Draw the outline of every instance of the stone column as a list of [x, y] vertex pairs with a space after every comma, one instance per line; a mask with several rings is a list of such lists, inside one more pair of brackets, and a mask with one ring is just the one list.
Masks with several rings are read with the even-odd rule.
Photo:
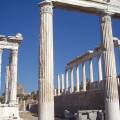
[[58, 73], [57, 78], [57, 94], [59, 97], [60, 93], [60, 77]]
[[76, 68], [76, 92], [79, 92], [79, 88], [80, 90], [79, 85], [79, 65], [77, 65]]
[[61, 74], [61, 90], [63, 94], [64, 91], [64, 74]]
[[2, 59], [2, 55], [3, 51], [4, 50], [0, 49], [0, 91], [1, 89], [1, 69]]
[[101, 15], [100, 19], [101, 25], [102, 41], [102, 45], [104, 50], [103, 54], [104, 70], [105, 87], [105, 110], [106, 116], [105, 120], [120, 120], [120, 113], [119, 104], [118, 87], [117, 80], [116, 67], [114, 51], [113, 36], [112, 31], [111, 14], [109, 13], [105, 13]]
[[82, 66], [82, 85], [83, 91], [86, 91], [86, 76], [85, 67], [85, 63], [83, 61]]
[[11, 84], [10, 89], [11, 87], [10, 92], [10, 103], [12, 104], [16, 104], [17, 102], [17, 69], [18, 55], [18, 50], [11, 50], [10, 57], [10, 74]]
[[9, 66], [6, 66], [6, 75], [5, 88], [5, 103], [8, 103], [9, 97], [9, 93], [8, 89], [9, 79], [10, 75], [9, 77]]
[[93, 68], [92, 59], [90, 59], [89, 62], [89, 77], [90, 83], [93, 83]]
[[26, 111], [26, 101], [24, 99], [23, 104], [23, 111]]
[[70, 87], [70, 91], [71, 93], [74, 92], [74, 79], [73, 68], [71, 68], [70, 71], [70, 83], [71, 83]]
[[67, 93], [68, 89], [68, 70], [66, 70], [65, 73], [66, 81], [65, 79], [66, 85], [66, 87], [65, 88]]
[[102, 59], [101, 55], [98, 55], [97, 59], [98, 57], [98, 81], [99, 83], [102, 79], [103, 81], [102, 74], [102, 62], [101, 57]]
[[53, 85], [53, 80], [54, 72], [53, 67], [54, 69], [53, 60], [53, 6], [51, 2], [44, 1], [46, 2], [41, 2], [40, 6], [41, 8], [41, 19], [40, 36], [40, 54], [39, 58], [40, 58], [39, 64], [40, 70], [39, 69], [40, 74], [39, 83], [39, 107], [38, 120], [54, 120], [54, 97], [53, 90], [54, 92]]

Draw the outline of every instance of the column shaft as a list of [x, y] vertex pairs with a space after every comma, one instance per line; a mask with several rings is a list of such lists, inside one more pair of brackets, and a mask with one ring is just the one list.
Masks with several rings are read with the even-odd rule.
[[1, 89], [1, 70], [2, 58], [2, 54], [3, 50], [1, 48], [0, 50], [0, 91]]
[[40, 4], [41, 8], [41, 20], [40, 37], [40, 65], [39, 63], [40, 69], [39, 88], [39, 115], [38, 113], [39, 118], [37, 119], [42, 120], [54, 120], [54, 106], [53, 83], [53, 73], [54, 75], [53, 69], [54, 65], [53, 64], [53, 7], [51, 2], [43, 2]]
[[93, 68], [92, 59], [90, 59], [89, 62], [89, 78], [91, 84], [93, 81]]
[[102, 62], [101, 58], [102, 58], [100, 54], [98, 57], [98, 81], [99, 83], [102, 79], [103, 81], [102, 74]]
[[68, 89], [68, 70], [65, 71], [66, 82], [65, 80], [66, 84], [66, 88], [65, 86], [66, 90], [67, 93]]
[[70, 81], [71, 85], [70, 86], [70, 91], [71, 93], [74, 92], [74, 79], [73, 68], [71, 68], [70, 73]]
[[105, 106], [106, 120], [120, 120], [120, 115], [119, 104], [118, 87], [117, 81], [116, 66], [115, 60], [114, 49], [113, 39], [112, 30], [111, 17], [109, 13], [104, 13], [106, 14], [101, 15], [100, 19], [101, 21], [101, 25], [102, 41], [102, 45], [104, 49], [103, 55], [104, 69], [105, 88]]
[[10, 96], [10, 103], [12, 104], [16, 104], [17, 102], [17, 68], [18, 54], [18, 50], [11, 50], [10, 57], [10, 75], [11, 83]]
[[57, 78], [57, 94], [59, 97], [60, 93], [60, 77], [58, 73]]
[[64, 74], [61, 74], [61, 90], [63, 94], [64, 91]]
[[85, 67], [85, 63], [82, 63], [82, 86], [83, 84], [82, 88], [83, 86], [83, 91], [86, 91], [86, 76]]
[[9, 66], [6, 66], [6, 75], [5, 88], [5, 103], [8, 103], [9, 97], [8, 84], [9, 86], [9, 76], [10, 78], [9, 73]]
[[80, 90], [79, 85], [79, 65], [77, 65], [76, 68], [76, 92], [79, 92], [79, 88]]

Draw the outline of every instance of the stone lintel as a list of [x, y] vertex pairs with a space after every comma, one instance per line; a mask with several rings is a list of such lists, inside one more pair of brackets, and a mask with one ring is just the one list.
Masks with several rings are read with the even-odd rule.
[[[68, 64], [67, 62], [66, 69], [66, 70], [74, 67], [75, 65], [80, 64], [83, 62], [88, 61], [90, 59], [91, 59], [99, 54], [101, 54], [103, 51], [103, 49], [101, 45], [99, 45], [99, 46], [92, 50], [87, 51], [87, 52], [80, 56], [77, 56], [75, 59], [71, 60]], [[114, 45], [114, 47], [116, 47], [120, 46], [120, 40], [118, 38], [114, 37], [113, 39]]]
[[101, 14], [101, 12], [107, 11], [113, 13], [114, 13], [114, 17], [119, 17], [120, 19], [120, 4], [117, 3], [119, 3], [118, 0], [117, 0], [114, 2], [107, 2], [104, 0], [45, 0], [38, 5], [41, 5], [42, 3], [46, 3], [50, 2], [48, 3], [52, 2], [54, 7], [57, 7], [70, 10], [75, 10], [89, 13], [94, 14], [99, 14], [97, 15]]

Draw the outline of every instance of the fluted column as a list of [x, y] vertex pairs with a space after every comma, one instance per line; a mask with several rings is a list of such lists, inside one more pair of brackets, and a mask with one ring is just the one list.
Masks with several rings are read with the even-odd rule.
[[17, 69], [18, 55], [18, 50], [11, 50], [10, 55], [10, 73], [11, 85], [10, 89], [11, 87], [10, 92], [10, 103], [12, 104], [16, 104], [17, 102]]
[[114, 51], [113, 36], [112, 32], [112, 28], [111, 17], [109, 13], [104, 13], [106, 14], [102, 14], [100, 18], [101, 22], [101, 26], [102, 40], [102, 45], [104, 50], [103, 54], [104, 70], [105, 87], [105, 110], [106, 116], [105, 120], [120, 120], [120, 115], [119, 104], [118, 87], [117, 80], [116, 67]]
[[9, 79], [10, 75], [9, 77], [9, 66], [6, 66], [6, 75], [5, 79], [6, 77], [5, 86], [5, 103], [8, 103], [9, 97], [9, 93], [8, 89]]
[[61, 74], [61, 91], [63, 94], [64, 90], [64, 74]]
[[85, 67], [85, 63], [83, 61], [82, 66], [82, 85], [83, 91], [86, 91], [86, 76]]
[[92, 59], [90, 59], [89, 62], [89, 75], [90, 83], [94, 82], [93, 81], [93, 68]]
[[71, 68], [70, 71], [70, 91], [71, 93], [74, 92], [74, 79], [73, 68]]
[[40, 63], [39, 65], [40, 69], [39, 88], [39, 107], [38, 120], [54, 120], [54, 106], [53, 83], [53, 74], [54, 76], [53, 67], [54, 69], [53, 60], [53, 6], [51, 2], [43, 2], [40, 4], [41, 10], [41, 19], [40, 36]]
[[98, 55], [97, 59], [98, 57], [98, 81], [99, 83], [102, 79], [103, 81], [102, 74], [102, 62], [101, 57], [102, 59], [101, 55]]
[[3, 51], [4, 50], [0, 49], [0, 91], [1, 89], [1, 69], [2, 59], [2, 55]]
[[79, 65], [77, 65], [76, 68], [76, 92], [79, 92], [79, 88], [80, 90], [79, 85]]
[[60, 77], [58, 73], [57, 78], [57, 94], [59, 97], [60, 93]]
[[66, 70], [65, 73], [65, 79], [66, 85], [65, 83], [66, 86], [65, 88], [67, 93], [68, 89], [68, 70]]

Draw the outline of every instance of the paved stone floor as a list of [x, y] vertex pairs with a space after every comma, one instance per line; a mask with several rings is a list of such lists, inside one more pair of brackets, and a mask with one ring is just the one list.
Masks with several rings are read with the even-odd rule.
[[[38, 117], [36, 115], [29, 112], [20, 112], [20, 117], [24, 120], [38, 120]], [[66, 120], [64, 119], [56, 118], [55, 120]]]

